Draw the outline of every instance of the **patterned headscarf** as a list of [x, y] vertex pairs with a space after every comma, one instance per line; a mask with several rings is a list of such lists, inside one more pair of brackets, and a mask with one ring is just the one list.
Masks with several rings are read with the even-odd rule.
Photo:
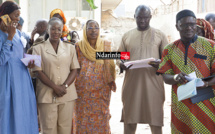
[[69, 33], [69, 31], [66, 25], [65, 26], [66, 22], [66, 19], [64, 14], [62, 10], [60, 9], [54, 9], [50, 14], [50, 20], [55, 14], [59, 14], [63, 19], [63, 24], [64, 24], [63, 28], [62, 37], [67, 37], [68, 33]]
[[100, 38], [100, 31], [98, 34], [97, 41], [95, 46], [95, 50], [93, 47], [92, 48], [87, 38], [87, 33], [86, 35], [87, 30], [87, 26], [88, 22], [92, 21], [93, 20], [89, 20], [84, 26], [83, 31], [83, 38], [82, 40], [78, 42], [80, 49], [86, 58], [90, 60], [91, 61], [95, 61], [97, 63], [104, 64], [104, 60], [96, 60], [96, 52], [99, 51], [104, 51], [104, 40]]
[[197, 26], [202, 29], [203, 29], [205, 33], [204, 37], [209, 39], [214, 40], [214, 30], [211, 24], [207, 21], [203, 19], [197, 19]]
[[[86, 35], [87, 29], [87, 24], [91, 21], [95, 21], [93, 20], [88, 20], [83, 29], [83, 38], [82, 40], [78, 42], [79, 47], [84, 56], [91, 61], [95, 61], [97, 65], [96, 64], [96, 68], [99, 67], [100, 67], [99, 64], [104, 64], [104, 78], [105, 78], [107, 83], [113, 82], [115, 79], [116, 75], [115, 69], [115, 65], [114, 60], [96, 60], [96, 52], [100, 52], [105, 51], [104, 49], [104, 45], [105, 41], [104, 40], [100, 38], [100, 31], [97, 39], [95, 49], [92, 47], [91, 46], [87, 38], [87, 33]], [[94, 69], [96, 70], [98, 69]]]

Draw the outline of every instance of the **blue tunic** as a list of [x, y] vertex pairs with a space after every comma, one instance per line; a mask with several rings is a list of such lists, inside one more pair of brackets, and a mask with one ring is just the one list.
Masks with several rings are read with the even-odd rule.
[[22, 63], [20, 59], [23, 58], [23, 47], [22, 43], [20, 39], [21, 35], [20, 31], [17, 30], [12, 41], [7, 40], [8, 35], [0, 30], [0, 134], [38, 134], [37, 110], [36, 107], [36, 100], [33, 87], [29, 73], [27, 67]]

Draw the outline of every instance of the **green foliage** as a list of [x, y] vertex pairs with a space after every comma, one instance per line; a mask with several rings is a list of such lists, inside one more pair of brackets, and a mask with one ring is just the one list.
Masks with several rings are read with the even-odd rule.
[[89, 4], [92, 9], [94, 9], [98, 8], [98, 7], [94, 5], [94, 0], [86, 0]]

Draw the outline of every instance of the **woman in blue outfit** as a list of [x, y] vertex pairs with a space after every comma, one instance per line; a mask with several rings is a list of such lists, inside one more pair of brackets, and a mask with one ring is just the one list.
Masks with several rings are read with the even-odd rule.
[[[19, 20], [20, 13], [19, 6], [15, 3], [11, 1], [6, 1], [0, 5], [0, 16], [7, 14], [10, 16], [11, 22], [7, 25], [0, 19], [0, 134], [38, 134], [37, 112], [36, 105], [36, 101], [32, 83], [27, 67], [22, 63], [20, 59], [22, 59], [24, 54], [23, 49], [23, 45], [20, 39], [21, 35], [20, 31], [16, 30], [16, 27]], [[32, 68], [35, 64], [30, 62], [28, 65], [29, 68]]]

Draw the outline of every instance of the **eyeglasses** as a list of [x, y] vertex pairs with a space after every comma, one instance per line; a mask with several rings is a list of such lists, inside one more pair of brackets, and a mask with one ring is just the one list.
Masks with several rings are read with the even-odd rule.
[[96, 28], [90, 27], [86, 29], [90, 30], [94, 30], [93, 29], [97, 30], [101, 29], [98, 27], [94, 27]]
[[198, 25], [195, 23], [188, 23], [186, 24], [179, 25], [181, 26], [181, 28], [185, 29], [189, 27], [194, 28]]

